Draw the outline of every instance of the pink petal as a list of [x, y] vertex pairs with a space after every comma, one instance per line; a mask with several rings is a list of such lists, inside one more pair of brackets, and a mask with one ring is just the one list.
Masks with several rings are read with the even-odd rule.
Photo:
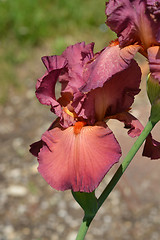
[[44, 144], [38, 156], [39, 164], [38, 170], [47, 182], [54, 188], [58, 190], [62, 190], [72, 189], [73, 191], [92, 192], [99, 184], [102, 180], [105, 175], [109, 170], [119, 159], [121, 155], [120, 147], [111, 131], [108, 127], [105, 128], [101, 126], [87, 126], [82, 128], [79, 134], [74, 134], [74, 127], [70, 127], [63, 131], [58, 128], [45, 132], [42, 138]]
[[[40, 141], [34, 142], [34, 143], [30, 145], [30, 150], [29, 150], [34, 156], [38, 157], [38, 153], [39, 153], [41, 148], [42, 148], [44, 143], [43, 142], [41, 139]], [[56, 120], [55, 118], [55, 122], [54, 120], [48, 129], [48, 131], [56, 127], [60, 127], [59, 121], [61, 120], [58, 118]]]

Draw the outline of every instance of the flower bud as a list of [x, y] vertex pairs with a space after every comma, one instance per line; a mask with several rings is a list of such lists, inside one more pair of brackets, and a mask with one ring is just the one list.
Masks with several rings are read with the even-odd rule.
[[151, 74], [148, 75], [147, 84], [147, 91], [148, 97], [150, 101], [151, 105], [151, 112], [150, 119], [153, 123], [157, 123], [160, 119], [160, 86], [159, 81], [154, 78]]

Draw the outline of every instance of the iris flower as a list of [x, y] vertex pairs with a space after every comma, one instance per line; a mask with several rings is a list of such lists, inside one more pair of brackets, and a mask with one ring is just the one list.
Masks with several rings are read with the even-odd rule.
[[117, 34], [120, 45], [122, 47], [132, 44], [139, 44], [141, 47], [141, 52], [148, 58], [151, 72], [153, 76], [160, 82], [160, 22], [160, 0], [110, 0], [106, 5], [107, 25]]
[[[125, 127], [129, 129], [128, 134], [132, 137], [139, 136], [143, 128], [139, 121], [129, 113], [130, 107], [134, 100], [134, 96], [140, 92], [139, 86], [141, 77], [141, 71], [133, 56], [137, 50], [137, 46], [132, 46], [129, 51], [129, 48], [120, 49], [118, 45], [110, 46], [95, 54], [93, 52], [94, 43], [86, 45], [82, 42], [68, 47], [60, 56], [44, 56], [42, 60], [47, 69], [45, 75], [37, 81], [36, 90], [36, 95], [40, 103], [51, 106], [51, 111], [57, 115], [57, 119], [53, 122], [49, 128], [42, 136], [41, 140], [32, 144], [30, 150], [33, 155], [37, 156], [39, 164], [38, 169], [43, 178], [54, 188], [58, 190], [62, 190], [72, 189], [73, 191], [92, 192], [99, 184], [105, 175], [114, 164], [118, 162], [121, 156], [121, 148], [113, 133], [107, 125], [106, 121], [110, 119], [117, 119], [125, 124]], [[56, 98], [56, 90], [59, 86], [57, 83], [61, 86], [60, 96]]]

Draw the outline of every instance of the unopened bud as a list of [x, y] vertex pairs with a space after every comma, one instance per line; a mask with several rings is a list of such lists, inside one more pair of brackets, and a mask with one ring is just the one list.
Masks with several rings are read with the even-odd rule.
[[151, 105], [151, 112], [150, 119], [153, 123], [157, 123], [160, 119], [160, 86], [159, 81], [154, 78], [151, 74], [148, 75], [147, 84], [147, 91], [148, 97], [150, 101]]

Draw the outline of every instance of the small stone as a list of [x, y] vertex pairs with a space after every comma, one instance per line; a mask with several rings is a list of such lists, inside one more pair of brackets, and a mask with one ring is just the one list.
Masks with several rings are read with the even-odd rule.
[[19, 178], [21, 175], [21, 170], [17, 168], [10, 170], [10, 177], [15, 178]]
[[25, 227], [22, 231], [24, 235], [29, 235], [30, 233], [30, 229], [26, 227], [26, 229]]
[[60, 209], [58, 212], [59, 217], [64, 218], [66, 215], [67, 217], [67, 211], [63, 209]]
[[26, 94], [26, 97], [29, 99], [33, 99], [35, 96], [35, 91], [33, 89], [29, 89]]
[[67, 237], [67, 240], [75, 240], [77, 235], [77, 232], [70, 232]]
[[15, 138], [12, 143], [13, 148], [15, 149], [21, 146], [23, 142], [23, 139], [21, 138]]
[[26, 195], [27, 193], [27, 189], [25, 187], [17, 185], [13, 185], [9, 187], [8, 187], [6, 191], [9, 196], [18, 197], [22, 197]]
[[35, 164], [30, 167], [30, 172], [33, 174], [38, 174], [38, 169], [37, 171], [38, 163]]

